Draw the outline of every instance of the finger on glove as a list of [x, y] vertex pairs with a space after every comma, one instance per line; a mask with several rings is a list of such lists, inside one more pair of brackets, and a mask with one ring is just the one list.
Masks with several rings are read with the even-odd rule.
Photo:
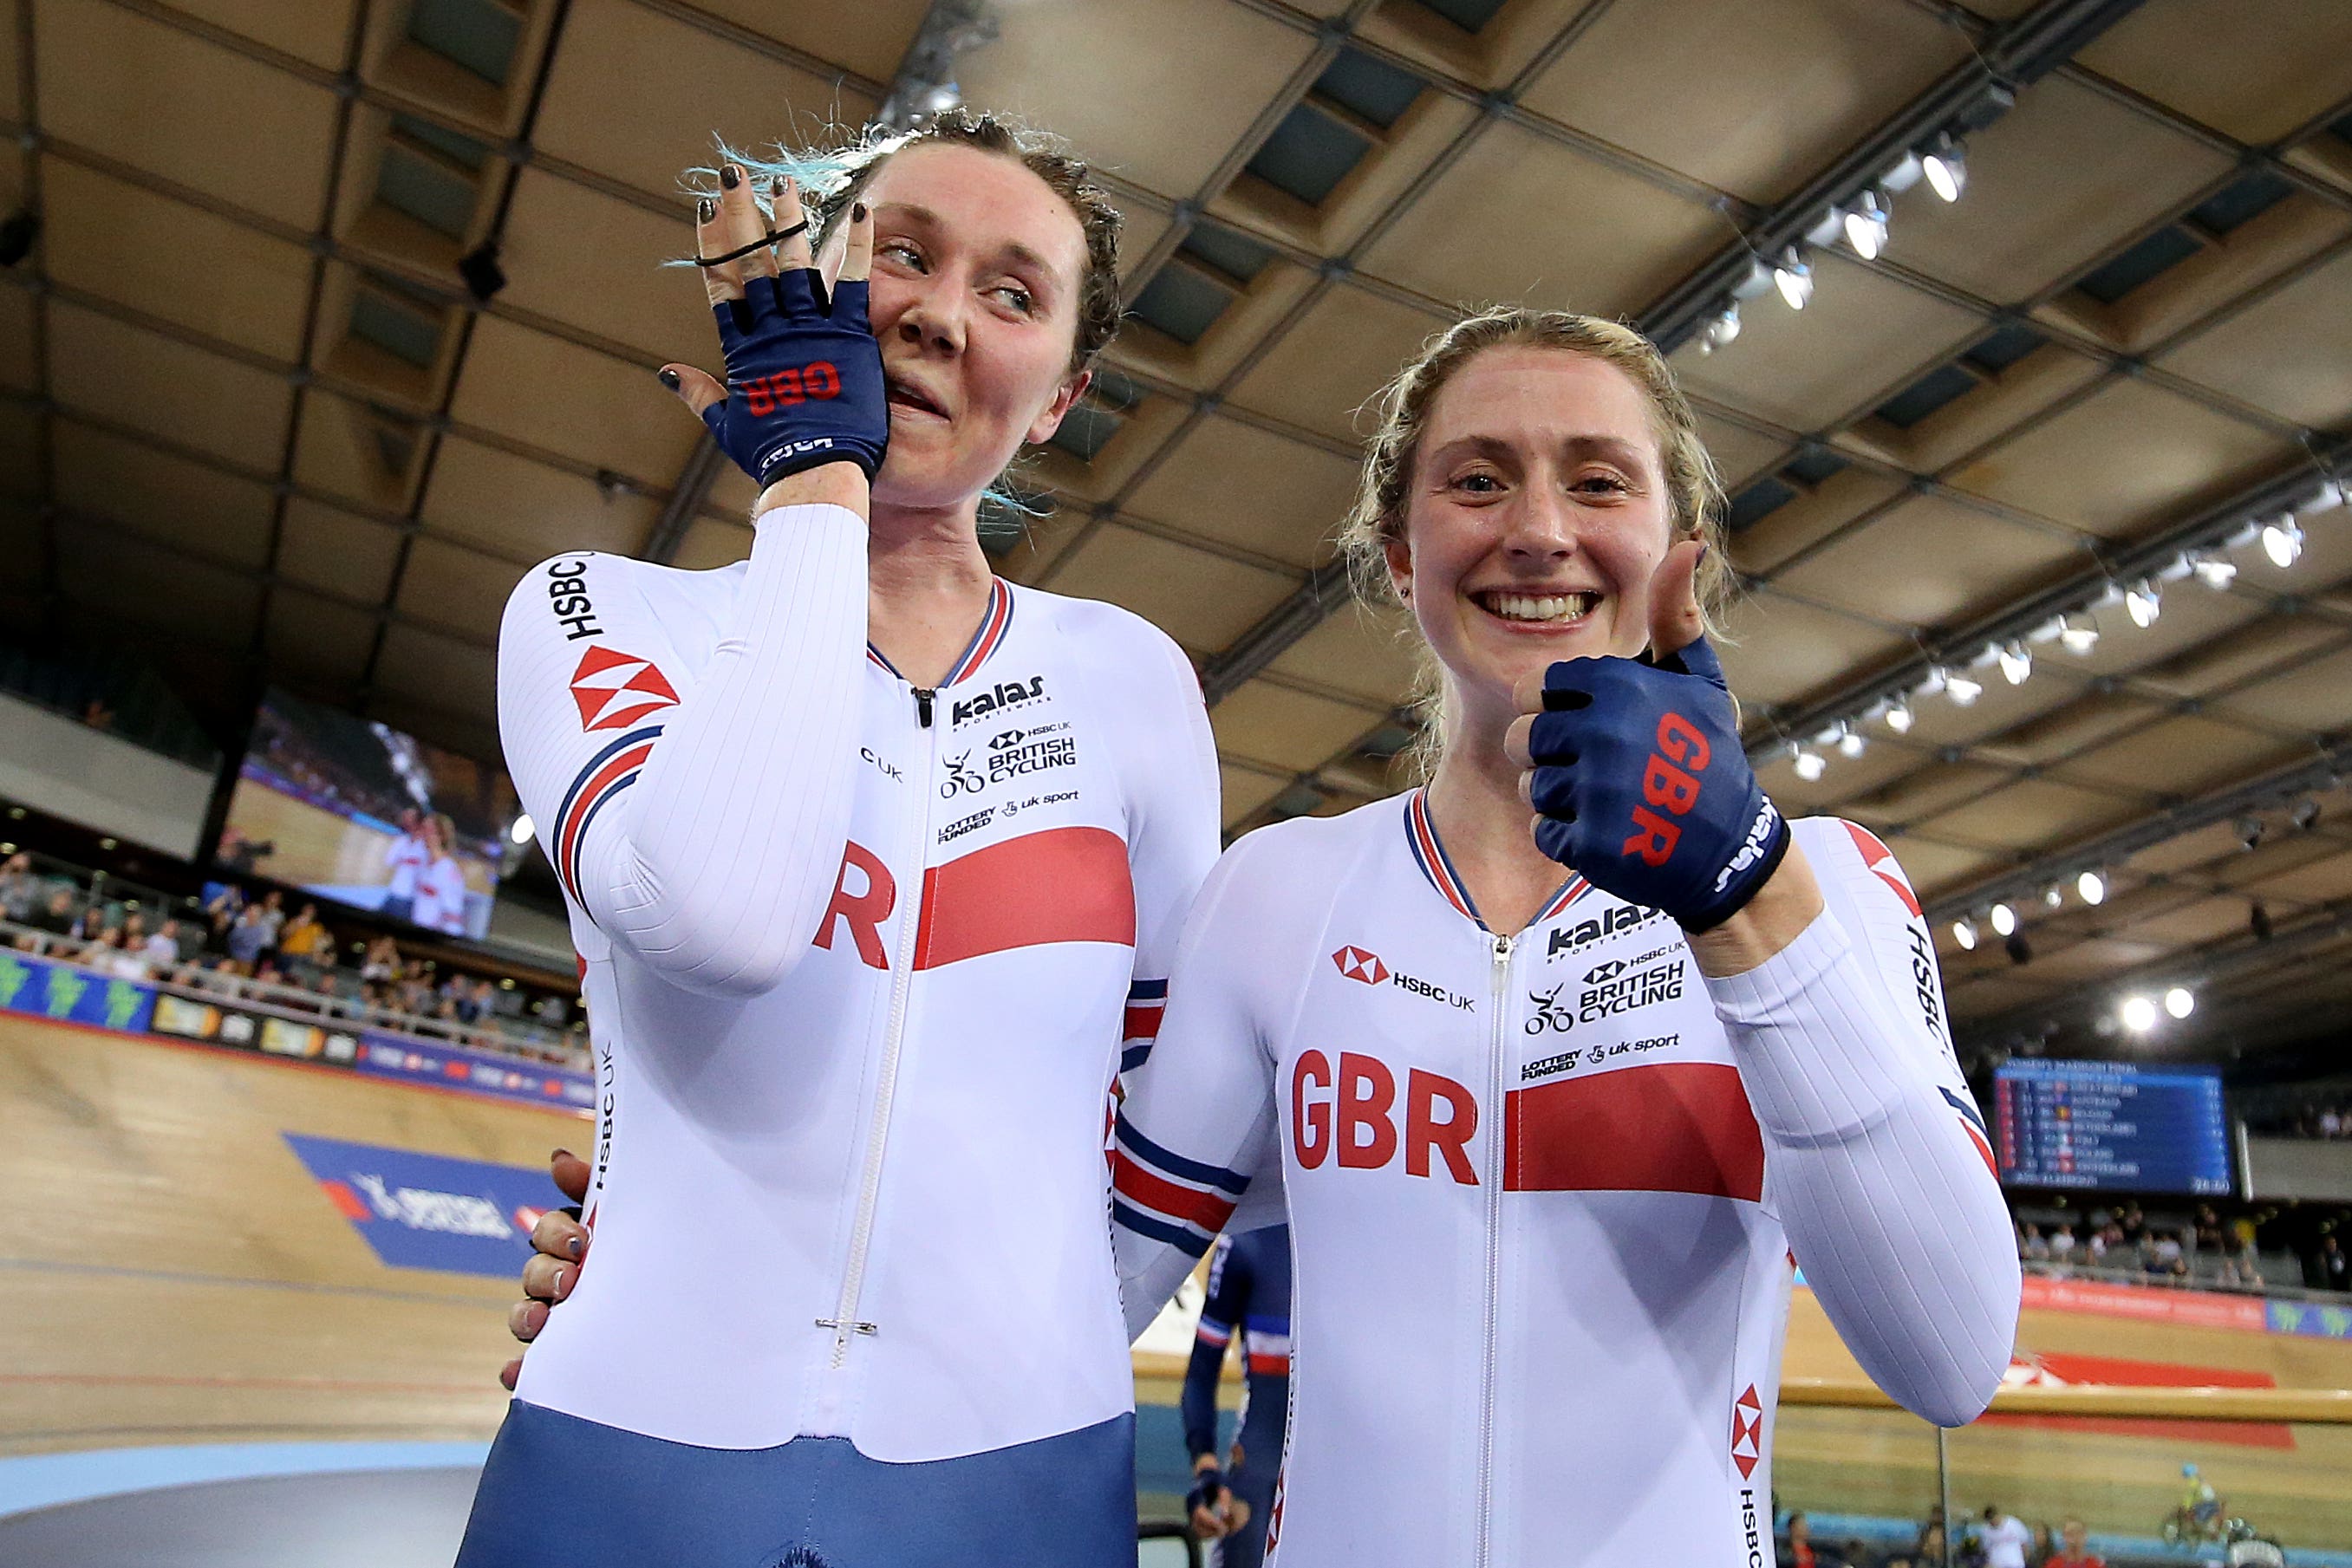
[[[716, 256], [752, 247], [736, 261], [725, 265], [737, 268], [737, 275], [747, 287], [751, 279], [777, 277], [780, 268], [775, 247], [764, 242], [771, 230], [769, 221], [757, 202], [751, 180], [740, 165], [730, 162], [721, 167], [717, 232], [718, 250], [702, 253]], [[775, 202], [780, 210], [785, 204], [786, 196], [781, 193]], [[776, 226], [788, 226], [795, 218], [781, 221]]]
[[1534, 716], [1528, 726], [1527, 747], [1529, 764], [1540, 766], [1568, 766], [1577, 762], [1589, 730], [1589, 721], [1580, 713], [1547, 713]]
[[[698, 257], [720, 256], [733, 248], [726, 237], [729, 232], [717, 197], [708, 196], [697, 198], [694, 255]], [[740, 259], [699, 267], [709, 300], [714, 308], [745, 298]]]
[[1574, 849], [1572, 824], [1549, 816], [1538, 816], [1534, 821], [1534, 837], [1538, 850], [1548, 857], [1564, 865], [1571, 864]]
[[1580, 657], [1552, 664], [1544, 670], [1540, 709], [1550, 712], [1575, 711], [1590, 706], [1593, 700], [1591, 686], [1603, 661]]
[[1528, 775], [1528, 800], [1534, 810], [1545, 816], [1568, 823], [1575, 822], [1579, 812], [1574, 768], [1548, 765], [1535, 768]]
[[519, 1356], [506, 1363], [499, 1373], [499, 1384], [511, 1394], [516, 1389], [523, 1359]]

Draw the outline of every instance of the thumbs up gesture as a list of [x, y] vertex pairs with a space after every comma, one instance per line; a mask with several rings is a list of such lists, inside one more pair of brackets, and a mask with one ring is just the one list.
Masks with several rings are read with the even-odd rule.
[[1738, 740], [1736, 716], [1719, 662], [1706, 641], [1694, 580], [1705, 547], [1685, 540], [1670, 549], [1651, 580], [1648, 651], [1639, 658], [1588, 657], [1556, 663], [1519, 684], [1519, 709], [1506, 744], [1523, 769], [1522, 792], [1536, 811], [1535, 839], [1541, 851], [1622, 900], [1663, 909], [1690, 933], [1712, 929], [1741, 909], [1776, 870], [1789, 845], [1788, 825], [1759, 785]]

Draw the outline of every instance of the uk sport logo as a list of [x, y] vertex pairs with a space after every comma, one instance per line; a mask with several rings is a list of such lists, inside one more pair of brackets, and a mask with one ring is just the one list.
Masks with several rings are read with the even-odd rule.
[[1378, 986], [1385, 982], [1391, 973], [1376, 955], [1352, 946], [1345, 946], [1331, 956], [1334, 963], [1344, 976], [1368, 985]]
[[1743, 1479], [1749, 1479], [1762, 1458], [1761, 1441], [1762, 1409], [1756, 1386], [1751, 1383], [1734, 1403], [1731, 1457]]
[[570, 683], [584, 732], [624, 729], [679, 700], [673, 686], [652, 662], [607, 648], [592, 647], [583, 653]]

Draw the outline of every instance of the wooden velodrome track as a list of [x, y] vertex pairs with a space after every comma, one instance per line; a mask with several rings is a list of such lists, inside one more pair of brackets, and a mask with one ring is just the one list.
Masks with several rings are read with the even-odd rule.
[[[506, 1400], [494, 1374], [509, 1351], [502, 1319], [514, 1289], [494, 1279], [383, 1267], [279, 1138], [284, 1131], [536, 1167], [556, 1144], [583, 1147], [587, 1124], [570, 1116], [369, 1081], [244, 1055], [0, 1017], [0, 1455], [142, 1445], [325, 1439], [487, 1440]], [[2194, 1458], [2242, 1513], [2291, 1543], [2352, 1549], [2352, 1427], [2271, 1428], [2252, 1443], [2198, 1427], [2190, 1439], [2011, 1423], [1953, 1434], [1954, 1506], [1972, 1513], [1992, 1500], [2033, 1522], [2077, 1513], [2095, 1529], [2149, 1535], [2177, 1495], [2179, 1463]], [[1895, 1411], [1783, 1407], [1774, 1481], [1783, 1506], [1920, 1518], [1937, 1499], [1932, 1429]], [[2258, 1372], [2290, 1388], [2352, 1387], [2352, 1344], [2035, 1311], [2020, 1331], [2023, 1349]], [[1851, 1381], [1860, 1375], [1807, 1292], [1798, 1292], [1784, 1371], [1790, 1377]], [[1145, 1377], [1145, 1398], [1173, 1398], [1164, 1376]]]

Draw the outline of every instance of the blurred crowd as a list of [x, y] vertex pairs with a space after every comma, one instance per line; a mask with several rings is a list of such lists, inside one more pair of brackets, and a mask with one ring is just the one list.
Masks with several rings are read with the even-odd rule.
[[2147, 1212], [2136, 1199], [2092, 1206], [2079, 1213], [2020, 1204], [2017, 1228], [2019, 1256], [2031, 1270], [2056, 1277], [2078, 1276], [2120, 1282], [2210, 1290], [2260, 1291], [2283, 1286], [2352, 1291], [2352, 1257], [2345, 1252], [2341, 1237], [2352, 1225], [2352, 1210], [2325, 1205], [2200, 1202], [2185, 1213]]
[[[2075, 1518], [2030, 1523], [1990, 1503], [1976, 1516], [1963, 1517], [1950, 1542], [1950, 1559], [1957, 1568], [2107, 1568], [2107, 1560], [2090, 1547], [2084, 1521]], [[1775, 1532], [1777, 1568], [1941, 1568], [1946, 1560], [1948, 1526], [1942, 1508], [1931, 1509], [1909, 1542], [1874, 1543], [1861, 1539], [1821, 1540], [1804, 1511], [1788, 1513]], [[2150, 1520], [2147, 1533], [2155, 1534], [2161, 1521]]]
[[2321, 1140], [2352, 1139], [2352, 1100], [2341, 1096], [2314, 1101], [2292, 1112], [2250, 1124], [2250, 1130], [2265, 1135]]
[[587, 1067], [587, 1030], [571, 998], [519, 988], [510, 977], [497, 977], [405, 954], [390, 935], [340, 934], [307, 899], [289, 906], [281, 890], [253, 892], [234, 881], [209, 887], [207, 902], [191, 901], [174, 915], [163, 898], [111, 896], [101, 880], [55, 867], [43, 871], [21, 852], [0, 862], [0, 919], [8, 926], [11, 946], [64, 956], [112, 977], [248, 991], [256, 1001], [326, 1019], [393, 1028], [523, 1059]]

